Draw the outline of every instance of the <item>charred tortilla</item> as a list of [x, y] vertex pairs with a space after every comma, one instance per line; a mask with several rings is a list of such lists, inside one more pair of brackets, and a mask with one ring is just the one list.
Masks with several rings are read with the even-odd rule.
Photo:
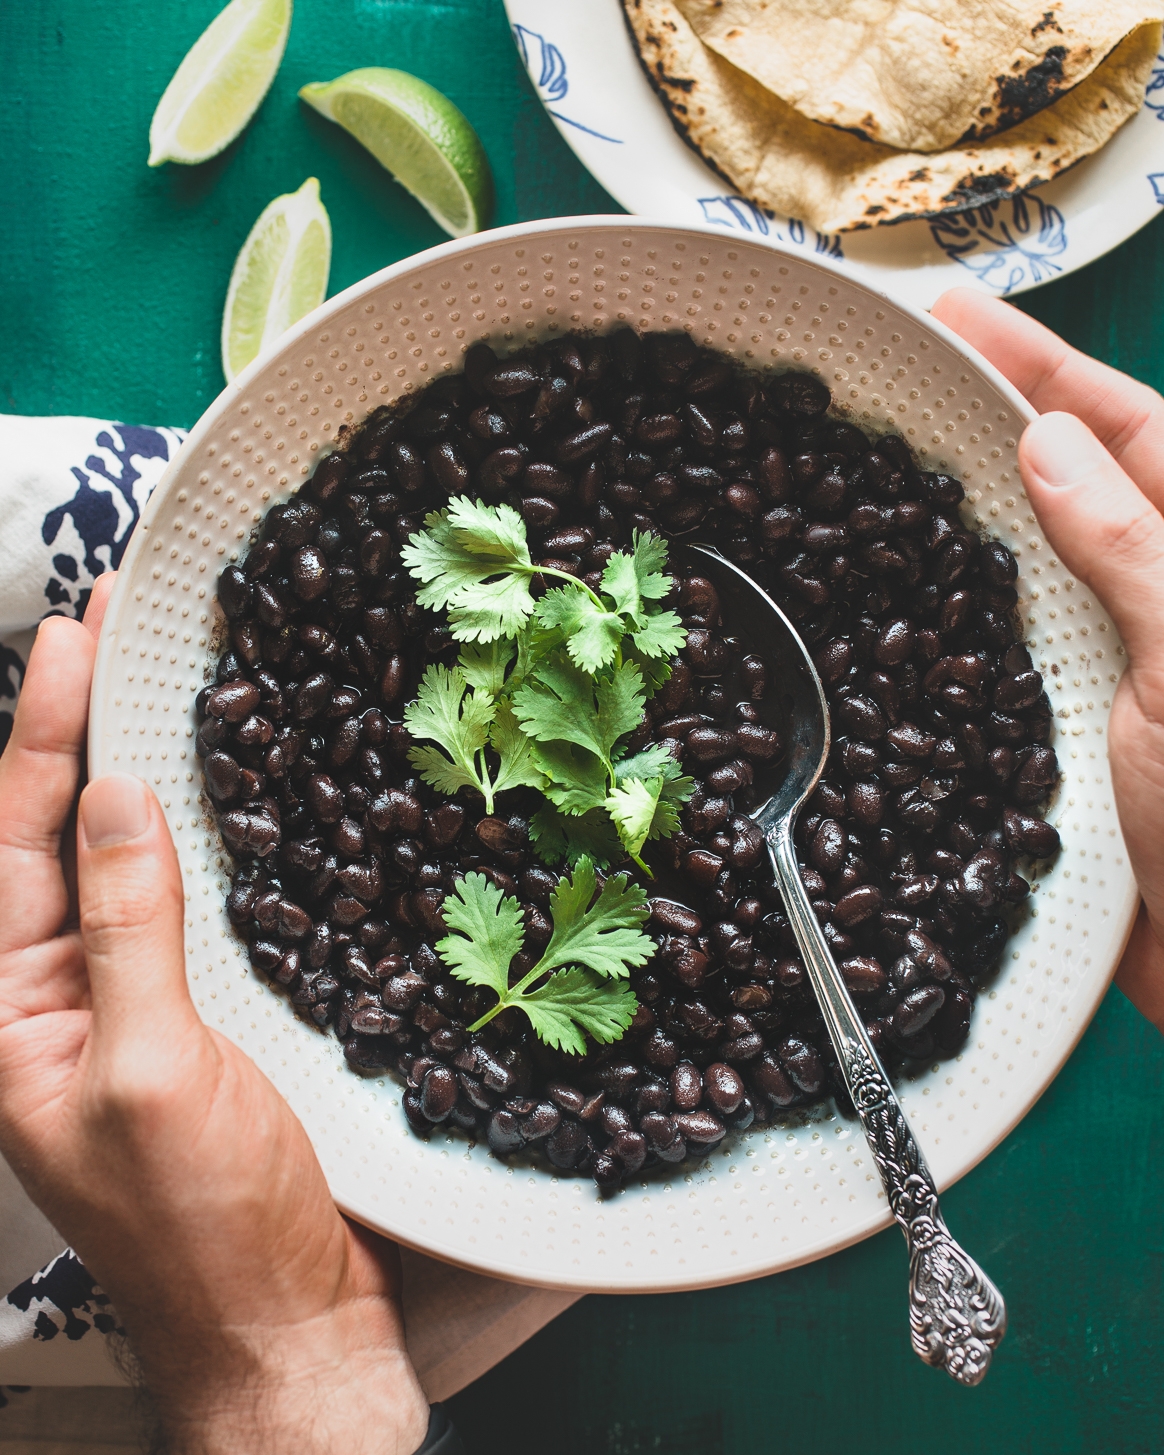
[[1034, 116], [986, 140], [936, 153], [904, 152], [809, 119], [702, 43], [675, 0], [622, 0], [644, 70], [668, 108], [678, 131], [700, 155], [741, 193], [771, 211], [806, 220], [822, 232], [834, 232], [975, 207], [1013, 195], [1050, 180], [1101, 148], [1140, 107], [1160, 41], [1161, 25], [1145, 25], [1132, 32], [1084, 81]]

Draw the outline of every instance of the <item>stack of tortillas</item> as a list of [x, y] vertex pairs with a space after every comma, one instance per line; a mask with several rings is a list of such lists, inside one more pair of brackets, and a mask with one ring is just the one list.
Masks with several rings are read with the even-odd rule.
[[771, 211], [806, 220], [824, 233], [977, 207], [1046, 183], [1100, 148], [1140, 109], [1160, 42], [1164, 0], [622, 0], [643, 65], [683, 137], [741, 193]]

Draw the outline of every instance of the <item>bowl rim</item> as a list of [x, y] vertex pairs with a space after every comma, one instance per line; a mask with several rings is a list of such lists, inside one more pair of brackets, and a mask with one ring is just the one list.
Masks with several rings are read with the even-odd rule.
[[[616, 233], [630, 228], [694, 238], [706, 237], [766, 256], [783, 255], [800, 267], [812, 268], [887, 304], [942, 341], [999, 393], [1025, 427], [1039, 416], [1004, 375], [958, 335], [921, 308], [857, 278], [825, 257], [809, 256], [787, 245], [726, 236], [720, 227], [678, 224], [636, 215], [600, 214], [530, 221], [489, 230], [439, 244], [375, 272], [338, 293], [300, 320], [220, 391], [188, 433], [146, 503], [125, 550], [106, 614], [110, 623], [117, 621], [129, 583], [172, 481], [253, 378], [352, 303], [413, 272], [470, 253], [480, 246], [583, 230]], [[810, 1251], [764, 1270], [744, 1269], [735, 1277], [698, 1278], [597, 1287], [592, 1278], [572, 1278], [566, 1268], [555, 1279], [474, 1263], [443, 1250], [436, 1239], [429, 1242], [392, 1231], [386, 1235], [429, 1256], [479, 1273], [537, 1287], [625, 1293], [680, 1291], [745, 1281], [816, 1260], [867, 1238], [894, 1222], [887, 1205], [882, 1213], [823, 1251]], [[1036, 1096], [1007, 1119], [995, 1122], [995, 1133], [986, 1143], [975, 1143], [938, 1185], [943, 1191], [971, 1171], [1011, 1133], [1056, 1078], [1091, 1021], [1110, 984], [1134, 926], [1140, 895], [1130, 869], [1124, 904], [1113, 907], [1110, 961], [1080, 1008], [1078, 1031], [1055, 1059]], [[101, 632], [91, 691], [87, 743], [89, 764], [102, 763], [103, 709], [115, 660], [114, 633]], [[370, 1211], [336, 1198], [342, 1212], [379, 1232], [386, 1231]]]

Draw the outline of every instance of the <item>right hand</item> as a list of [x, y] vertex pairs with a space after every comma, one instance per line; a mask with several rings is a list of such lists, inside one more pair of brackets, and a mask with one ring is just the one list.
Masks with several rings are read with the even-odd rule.
[[1164, 406], [1164, 400], [1153, 390], [1071, 348], [1051, 332], [1010, 305], [968, 289], [954, 289], [938, 300], [932, 313], [990, 360], [1041, 413], [1020, 440], [1019, 463], [1024, 486], [1047, 538], [1068, 569], [1092, 589], [1110, 613], [1127, 649], [1128, 665], [1114, 697], [1108, 732], [1108, 751], [1120, 824], [1142, 897], [1141, 909], [1117, 973], [1117, 985], [1164, 1032], [1164, 713]]

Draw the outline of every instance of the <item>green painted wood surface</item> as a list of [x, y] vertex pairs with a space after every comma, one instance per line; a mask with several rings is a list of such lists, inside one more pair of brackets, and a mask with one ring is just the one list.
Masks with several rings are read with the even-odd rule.
[[[763, 1455], [923, 1449], [936, 1455], [1031, 1452], [1041, 1455], [1154, 1455], [1164, 1449], [1164, 1401], [1157, 1348], [1164, 1330], [1164, 1040], [1113, 990], [1065, 1071], [1009, 1140], [944, 1199], [951, 1223], [1007, 1293], [1012, 1329], [983, 1388], [965, 1392], [917, 1363], [906, 1347], [904, 1246], [894, 1230], [813, 1266], [747, 1285], [689, 1295], [585, 1300], [453, 1402], [471, 1455]], [[154, 104], [181, 55], [217, 8], [218, 0], [0, 1], [7, 81], [0, 99], [0, 408], [25, 414], [90, 413], [145, 423], [191, 424], [221, 386], [217, 329], [233, 256], [269, 198], [318, 175], [335, 230], [332, 291], [442, 238], [434, 223], [353, 141], [296, 102], [297, 87], [359, 65], [388, 64], [415, 71], [449, 93], [478, 127], [497, 172], [497, 222], [616, 209], [556, 136], [517, 63], [499, 0], [299, 0], [285, 63], [254, 124], [222, 157], [198, 169], [146, 170], [146, 132]], [[1159, 387], [1164, 384], [1164, 233], [1156, 222], [1095, 266], [1022, 298], [1021, 305], [1083, 348]]]

